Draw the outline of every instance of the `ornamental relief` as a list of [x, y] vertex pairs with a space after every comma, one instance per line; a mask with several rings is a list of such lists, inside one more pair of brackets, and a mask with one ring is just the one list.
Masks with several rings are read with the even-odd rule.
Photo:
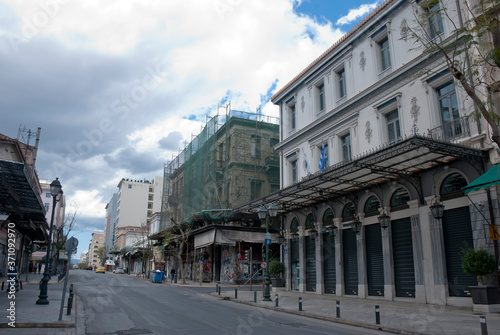
[[366, 63], [366, 60], [364, 51], [361, 51], [360, 55], [360, 59], [359, 63], [360, 67], [362, 70], [363, 71], [364, 71]]
[[365, 125], [366, 130], [365, 131], [365, 137], [369, 144], [371, 141], [371, 139], [373, 131], [372, 132], [371, 126], [369, 121], [367, 121]]

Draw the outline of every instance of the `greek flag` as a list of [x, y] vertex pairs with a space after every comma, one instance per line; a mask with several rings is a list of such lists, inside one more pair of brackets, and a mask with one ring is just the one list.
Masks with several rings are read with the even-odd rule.
[[322, 141], [321, 156], [320, 154], [319, 168], [321, 172], [323, 172], [326, 166], [326, 162], [327, 160], [324, 143]]

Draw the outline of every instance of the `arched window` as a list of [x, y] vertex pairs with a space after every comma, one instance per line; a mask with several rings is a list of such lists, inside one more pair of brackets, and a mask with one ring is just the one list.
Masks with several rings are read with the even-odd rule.
[[322, 222], [323, 222], [323, 226], [327, 226], [332, 224], [333, 223], [334, 215], [333, 210], [330, 208], [329, 208], [324, 212]]
[[306, 229], [310, 229], [314, 228], [315, 218], [314, 214], [310, 213], [311, 214], [308, 214], [306, 218], [305, 227]]
[[294, 218], [291, 223], [290, 225], [290, 229], [292, 232], [296, 232], [298, 229], [298, 222], [297, 218]]
[[452, 173], [446, 177], [443, 181], [440, 188], [440, 195], [443, 200], [449, 199], [461, 196], [463, 196], [463, 192], [462, 188], [468, 184], [465, 178], [461, 174], [457, 173]]
[[408, 191], [404, 188], [398, 188], [393, 194], [390, 201], [391, 211], [408, 208], [407, 202], [411, 199], [410, 198]]
[[365, 215], [367, 216], [371, 216], [379, 214], [378, 210], [381, 206], [380, 207], [380, 202], [378, 198], [372, 194], [365, 203], [364, 210]]
[[354, 219], [354, 216], [356, 212], [354, 204], [351, 202], [350, 202], [344, 206], [342, 213], [342, 220], [345, 221], [349, 221]]

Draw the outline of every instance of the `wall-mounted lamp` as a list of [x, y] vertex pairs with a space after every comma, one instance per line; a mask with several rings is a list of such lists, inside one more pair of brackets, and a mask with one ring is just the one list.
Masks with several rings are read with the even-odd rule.
[[431, 211], [432, 216], [436, 219], [438, 220], [442, 218], [444, 213], [444, 205], [439, 201], [438, 200], [435, 196], [430, 206], [429, 207]]
[[338, 231], [338, 227], [335, 225], [331, 225], [333, 226], [328, 227], [328, 233], [331, 234], [329, 235], [334, 237], [336, 236]]
[[360, 219], [355, 218], [355, 220], [351, 223], [351, 227], [356, 234], [357, 234], [361, 231], [361, 227], [362, 225], [361, 221], [358, 220]]
[[380, 225], [383, 229], [385, 229], [389, 227], [391, 220], [390, 216], [386, 213], [385, 209], [383, 209], [380, 216], [378, 218]]
[[309, 235], [312, 239], [316, 239], [318, 235], [318, 231], [314, 228], [313, 227], [310, 231], [309, 229]]
[[299, 234], [295, 231], [296, 232], [292, 232], [291, 237], [293, 242], [297, 242], [299, 239]]

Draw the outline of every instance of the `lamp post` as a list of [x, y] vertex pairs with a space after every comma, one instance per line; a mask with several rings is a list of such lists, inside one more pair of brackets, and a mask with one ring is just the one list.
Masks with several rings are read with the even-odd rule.
[[36, 304], [45, 305], [49, 305], [48, 294], [48, 283], [50, 279], [50, 264], [52, 241], [52, 234], [53, 224], [55, 212], [55, 207], [58, 200], [57, 197], [58, 195], [62, 195], [62, 187], [60, 182], [57, 177], [50, 185], [50, 193], [53, 198], [53, 202], [51, 218], [49, 230], [49, 236], [48, 240], [46, 256], [44, 273], [40, 283], [40, 291], [39, 298], [36, 302]]
[[432, 216], [436, 219], [439, 220], [443, 217], [444, 211], [444, 206], [441, 202], [440, 203], [436, 197], [435, 197], [432, 202], [432, 203], [429, 207], [431, 211]]
[[269, 263], [269, 244], [268, 240], [269, 232], [269, 217], [276, 217], [279, 208], [278, 208], [273, 202], [267, 210], [262, 204], [257, 211], [258, 216], [261, 221], [265, 219], [266, 221], [266, 239], [265, 244], [266, 262], [265, 285], [264, 296], [263, 301], [272, 301], [270, 297], [270, 286]]
[[178, 273], [177, 275], [178, 259], [178, 236], [176, 236], [175, 239], [176, 248], [175, 265], [174, 284], [175, 283], [177, 283], [177, 279]]

